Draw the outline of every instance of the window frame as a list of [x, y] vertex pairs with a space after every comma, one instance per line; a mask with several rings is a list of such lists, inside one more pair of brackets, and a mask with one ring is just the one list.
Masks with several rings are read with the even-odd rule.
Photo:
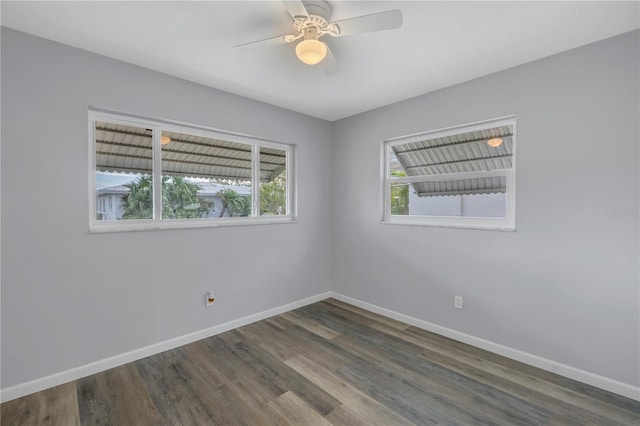
[[[98, 233], [175, 229], [204, 228], [230, 226], [296, 223], [296, 205], [295, 201], [296, 179], [295, 145], [281, 143], [246, 135], [221, 130], [203, 126], [167, 120], [161, 120], [140, 116], [89, 108], [88, 113], [89, 165], [89, 233]], [[164, 219], [160, 217], [162, 213], [162, 151], [161, 136], [163, 131], [173, 132], [196, 136], [218, 139], [225, 141], [250, 145], [252, 150], [252, 166], [251, 179], [252, 215], [247, 217], [219, 217], [188, 219]], [[97, 219], [96, 156], [95, 130], [97, 121], [152, 129], [152, 155], [153, 215], [152, 219], [134, 219], [106, 221]], [[285, 167], [286, 177], [286, 208], [287, 214], [274, 216], [260, 216], [260, 147], [282, 150], [286, 153]]]
[[[380, 224], [387, 224], [480, 229], [506, 231], [515, 231], [516, 167], [516, 152], [517, 146], [516, 115], [433, 130], [384, 140], [381, 144], [381, 216]], [[505, 125], [511, 125], [513, 129], [512, 144], [512, 168], [486, 171], [452, 173], [401, 177], [391, 176], [390, 150], [393, 146], [450, 136], [476, 131], [484, 130]], [[432, 181], [448, 181], [468, 178], [487, 177], [499, 177], [503, 175], [506, 179], [506, 213], [504, 218], [460, 217], [415, 215], [411, 216], [391, 215], [391, 185], [395, 183], [408, 183]]]

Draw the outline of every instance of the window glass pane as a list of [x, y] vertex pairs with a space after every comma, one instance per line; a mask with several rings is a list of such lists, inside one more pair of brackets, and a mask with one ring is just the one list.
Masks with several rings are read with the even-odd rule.
[[409, 215], [409, 198], [410, 184], [391, 184], [390, 199], [391, 215]]
[[388, 147], [389, 165], [389, 177], [406, 177], [407, 175], [402, 164], [401, 164], [396, 155], [393, 147]]
[[287, 215], [287, 179], [288, 179], [286, 167], [287, 151], [273, 148], [260, 147], [260, 215]]
[[391, 214], [397, 216], [475, 217], [480, 218], [506, 218], [506, 194], [505, 189], [506, 181], [504, 177], [491, 177], [446, 181], [438, 181], [391, 184], [390, 198]]
[[439, 175], [443, 174], [512, 169], [513, 137], [513, 125], [506, 125], [493, 128], [436, 138], [426, 138], [422, 141], [394, 145], [389, 148], [390, 172], [392, 176], [397, 176], [397, 172], [404, 172], [408, 176]]
[[138, 219], [151, 219], [153, 215], [153, 187], [151, 175], [152, 161], [152, 132], [148, 129], [132, 126], [97, 121], [95, 129], [96, 163], [96, 220], [103, 221]]
[[234, 217], [251, 216], [252, 208], [252, 190], [251, 185], [252, 163], [252, 145], [168, 131], [163, 131], [161, 136], [162, 156], [162, 178], [163, 186], [162, 219], [191, 219], [221, 217]]

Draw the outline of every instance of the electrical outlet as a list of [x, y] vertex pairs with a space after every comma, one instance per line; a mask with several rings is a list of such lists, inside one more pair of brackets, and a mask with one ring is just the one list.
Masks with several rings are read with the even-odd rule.
[[454, 307], [457, 309], [463, 309], [463, 300], [462, 296], [454, 296]]
[[214, 305], [215, 300], [214, 293], [213, 291], [210, 291], [206, 293], [205, 297], [205, 301], [206, 307], [210, 307]]

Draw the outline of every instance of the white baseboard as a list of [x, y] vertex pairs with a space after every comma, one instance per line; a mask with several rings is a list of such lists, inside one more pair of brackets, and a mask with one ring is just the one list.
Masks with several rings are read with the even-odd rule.
[[218, 325], [161, 342], [78, 367], [3, 389], [0, 392], [0, 401], [5, 402], [94, 374], [131, 362], [206, 338], [240, 327], [311, 304], [324, 299], [331, 297], [331, 292], [326, 292], [287, 304]]
[[575, 380], [636, 400], [640, 401], [640, 388], [593, 373], [570, 366], [496, 343], [406, 315], [335, 292], [330, 292], [331, 296], [336, 299], [375, 313], [400, 321], [437, 334], [525, 363], [557, 374]]
[[331, 297], [367, 310], [482, 349], [591, 385], [632, 399], [640, 401], [640, 388], [583, 370], [496, 343], [406, 315], [338, 293], [330, 291], [267, 310], [192, 333], [181, 336], [88, 364], [4, 389], [0, 390], [0, 401], [5, 402], [97, 373], [206, 338], [311, 304]]

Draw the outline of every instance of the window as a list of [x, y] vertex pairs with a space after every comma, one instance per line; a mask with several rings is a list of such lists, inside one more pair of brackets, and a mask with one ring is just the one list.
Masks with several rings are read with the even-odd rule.
[[92, 232], [213, 226], [283, 222], [291, 222], [294, 218], [292, 207], [292, 176], [293, 146], [285, 145], [199, 127], [126, 116], [91, 110], [89, 114], [90, 146], [90, 228]]
[[441, 130], [390, 140], [383, 143], [383, 223], [481, 228], [515, 230], [515, 116], [501, 119]]

